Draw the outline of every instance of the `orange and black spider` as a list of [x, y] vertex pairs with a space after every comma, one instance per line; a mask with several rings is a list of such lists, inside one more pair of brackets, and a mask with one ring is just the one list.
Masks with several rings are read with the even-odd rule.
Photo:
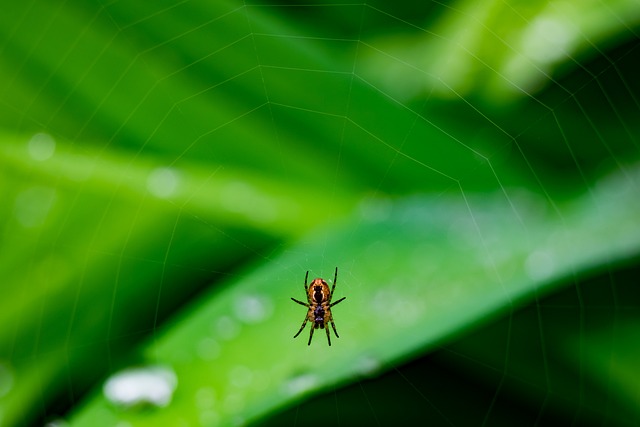
[[308, 270], [305, 276], [304, 287], [308, 303], [304, 303], [292, 297], [293, 301], [308, 308], [307, 314], [299, 331], [295, 334], [294, 339], [301, 333], [308, 321], [313, 322], [308, 343], [310, 346], [314, 331], [317, 328], [325, 329], [329, 346], [331, 346], [330, 335], [328, 324], [330, 322], [336, 337], [339, 337], [333, 319], [331, 311], [332, 307], [343, 301], [347, 297], [344, 297], [332, 303], [331, 301], [337, 280], [338, 268], [336, 267], [333, 285], [330, 291], [325, 279], [317, 278], [312, 281], [307, 289]]

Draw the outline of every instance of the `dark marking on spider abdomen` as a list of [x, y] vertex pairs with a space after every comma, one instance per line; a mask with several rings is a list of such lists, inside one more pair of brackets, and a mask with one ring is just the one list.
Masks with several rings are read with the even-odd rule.
[[322, 306], [319, 306], [315, 308], [314, 313], [315, 320], [316, 325], [321, 325], [321, 327], [324, 327], [324, 321], [325, 311]]

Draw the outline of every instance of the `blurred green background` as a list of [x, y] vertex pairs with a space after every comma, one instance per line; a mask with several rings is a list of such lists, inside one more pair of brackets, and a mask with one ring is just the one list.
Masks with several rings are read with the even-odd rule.
[[[148, 426], [287, 425], [403, 425], [417, 421], [434, 425], [638, 425], [640, 421], [640, 96], [640, 4], [635, 0], [388, 2], [376, 0], [363, 3], [234, 1], [26, 1], [0, 4], [0, 425]], [[308, 329], [293, 340], [306, 311], [289, 298], [304, 299], [303, 275], [331, 280], [338, 266], [336, 297], [348, 298], [333, 310], [339, 336], [327, 347], [323, 331], [317, 331], [311, 346], [306, 345]]]

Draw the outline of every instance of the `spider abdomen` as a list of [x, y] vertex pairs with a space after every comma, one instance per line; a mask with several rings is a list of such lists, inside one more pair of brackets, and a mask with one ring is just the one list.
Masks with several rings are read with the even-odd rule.
[[324, 318], [325, 312], [322, 306], [317, 306], [314, 311], [315, 319], [316, 321], [323, 320]]

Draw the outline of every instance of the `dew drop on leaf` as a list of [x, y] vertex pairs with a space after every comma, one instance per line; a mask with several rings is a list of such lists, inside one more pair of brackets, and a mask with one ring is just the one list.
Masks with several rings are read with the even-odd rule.
[[108, 379], [104, 385], [103, 392], [107, 400], [119, 406], [128, 408], [132, 407], [149, 405], [159, 407], [165, 407], [170, 403], [177, 384], [177, 376], [170, 368], [163, 366], [150, 366], [148, 367], [132, 368], [121, 371], [115, 374]]
[[305, 392], [314, 388], [318, 383], [318, 379], [316, 375], [308, 374], [302, 374], [293, 377], [287, 381], [284, 385], [285, 393], [292, 395], [296, 395], [301, 394]]

